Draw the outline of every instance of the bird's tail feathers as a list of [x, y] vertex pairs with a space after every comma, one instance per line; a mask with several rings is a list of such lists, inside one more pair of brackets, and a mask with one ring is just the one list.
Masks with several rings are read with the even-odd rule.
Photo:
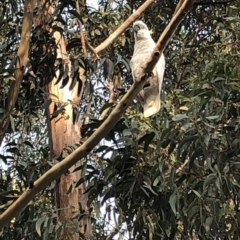
[[160, 111], [161, 104], [160, 95], [158, 94], [154, 99], [152, 98], [146, 99], [146, 101], [143, 105], [143, 113], [145, 118], [149, 117], [155, 114]]

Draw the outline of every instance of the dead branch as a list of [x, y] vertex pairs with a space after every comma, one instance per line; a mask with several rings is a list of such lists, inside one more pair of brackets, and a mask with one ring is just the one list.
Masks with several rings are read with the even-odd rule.
[[15, 81], [12, 81], [10, 87], [8, 94], [6, 110], [6, 112], [0, 122], [0, 146], [1, 144], [3, 139], [6, 131], [9, 124], [9, 120], [10, 120], [9, 116], [15, 105], [19, 92], [24, 73], [26, 67], [29, 59], [28, 58], [29, 46], [30, 40], [31, 30], [33, 19], [33, 11], [35, 4], [35, 0], [26, 0], [24, 6], [24, 14], [22, 26], [21, 38], [17, 54], [15, 74]]
[[114, 32], [103, 42], [97, 47], [95, 49], [96, 53], [98, 53], [107, 48], [119, 35], [123, 33], [128, 26], [135, 21], [148, 6], [154, 2], [154, 0], [147, 0], [130, 16], [127, 20], [123, 21], [125, 22]]
[[0, 228], [1, 228], [8, 224], [11, 220], [13, 218], [18, 215], [21, 211], [34, 197], [38, 193], [42, 190], [54, 180], [58, 178], [63, 174], [71, 167], [81, 159], [91, 152], [91, 151], [109, 132], [115, 125], [119, 120], [128, 107], [131, 105], [133, 100], [142, 88], [147, 80], [147, 76], [151, 73], [156, 63], [155, 61], [158, 56], [158, 59], [160, 55], [165, 48], [170, 39], [180, 23], [194, 4], [195, 0], [186, 0], [177, 13], [172, 19], [158, 41], [156, 49], [153, 52], [151, 60], [148, 63], [145, 69], [145, 74], [140, 81], [135, 81], [131, 87], [111, 113], [101, 125], [82, 145], [69, 155], [63, 160], [54, 166], [37, 180], [34, 184], [33, 189], [28, 189], [5, 211], [0, 217]]

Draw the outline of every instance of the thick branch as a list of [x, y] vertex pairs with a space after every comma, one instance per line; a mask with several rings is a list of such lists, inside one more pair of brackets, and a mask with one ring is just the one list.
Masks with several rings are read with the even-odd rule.
[[196, 0], [185, 0], [184, 3], [180, 0], [180, 4], [177, 5], [178, 9], [178, 11], [174, 13], [173, 17], [168, 25], [164, 30], [158, 41], [150, 59], [151, 59], [146, 68], [145, 71], [146, 74], [151, 74], [152, 70], [156, 64], [158, 62], [159, 58], [163, 52], [171, 38], [175, 32], [177, 28], [181, 22], [187, 14], [189, 10], [191, 10]]
[[123, 33], [128, 26], [135, 21], [148, 6], [154, 2], [154, 0], [146, 0], [126, 21], [125, 19], [124, 23], [113, 33], [102, 43], [97, 47], [95, 49], [96, 53], [98, 53], [100, 52], [109, 46], [119, 35]]
[[[6, 225], [32, 200], [37, 193], [44, 189], [54, 180], [58, 178], [77, 162], [91, 152], [91, 151], [109, 132], [115, 125], [119, 120], [124, 112], [126, 111], [127, 107], [131, 105], [133, 100], [139, 92], [143, 87], [147, 79], [147, 73], [138, 82], [134, 82], [132, 86], [112, 112], [101, 125], [82, 145], [63, 160], [54, 166], [42, 176], [34, 183], [34, 187], [25, 191], [0, 217], [0, 228]], [[179, 10], [175, 17], [171, 21], [166, 29], [169, 31], [164, 31], [158, 42], [156, 50], [161, 53], [166, 46], [177, 27], [182, 20], [185, 16], [187, 11], [191, 9], [191, 7], [195, 1], [193, 0], [186, 0], [184, 5]], [[154, 67], [153, 60], [150, 60], [146, 67], [145, 73], [151, 72]], [[153, 56], [157, 56], [154, 50]]]
[[28, 61], [28, 55], [30, 39], [32, 23], [33, 21], [33, 9], [35, 5], [35, 0], [27, 0], [26, 2], [25, 0], [24, 10], [24, 14], [22, 26], [21, 39], [18, 50], [17, 55], [16, 63], [15, 76], [15, 81], [12, 81], [10, 87], [8, 94], [6, 110], [6, 112], [4, 116], [0, 122], [0, 146], [1, 144], [3, 139], [9, 123], [9, 116], [15, 105], [18, 96], [26, 65], [27, 65]]

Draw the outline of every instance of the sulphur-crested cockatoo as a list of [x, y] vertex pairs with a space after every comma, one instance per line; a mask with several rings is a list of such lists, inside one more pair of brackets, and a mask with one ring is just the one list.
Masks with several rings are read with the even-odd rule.
[[[133, 81], [140, 81], [141, 77], [144, 75], [143, 71], [156, 45], [154, 41], [151, 36], [147, 26], [144, 22], [140, 21], [136, 21], [133, 25], [135, 42], [133, 55], [131, 60], [130, 65], [132, 71]], [[148, 78], [147, 82], [142, 90], [138, 93], [138, 99], [143, 108], [144, 117], [148, 117], [154, 115], [159, 111], [161, 106], [161, 102], [160, 98], [163, 78], [165, 69], [165, 59], [163, 53], [160, 58], [152, 72], [152, 75]]]

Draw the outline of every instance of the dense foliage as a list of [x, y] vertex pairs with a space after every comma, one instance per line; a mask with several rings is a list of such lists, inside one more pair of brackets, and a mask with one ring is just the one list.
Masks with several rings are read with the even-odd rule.
[[[165, 52], [167, 64], [162, 93], [162, 107], [160, 113], [148, 119], [143, 118], [139, 104], [135, 101], [110, 133], [87, 157], [82, 167], [83, 177], [78, 183], [86, 181], [89, 206], [93, 207], [92, 223], [96, 239], [105, 239], [115, 227], [116, 239], [240, 239], [239, 225], [240, 221], [239, 205], [240, 191], [240, 139], [239, 134], [240, 114], [239, 19], [240, 0], [225, 4], [195, 6], [182, 23]], [[10, 116], [11, 121], [1, 151], [2, 168], [0, 178], [0, 200], [2, 212], [29, 186], [29, 182], [37, 179], [55, 163], [49, 156], [48, 137], [46, 127], [45, 111], [49, 104], [46, 86], [55, 74], [56, 69], [60, 69], [63, 89], [69, 79], [64, 73], [67, 67], [57, 58], [54, 39], [44, 28], [38, 27], [32, 30], [29, 71], [25, 74], [15, 109]], [[69, 52], [73, 66], [71, 88], [82, 78], [77, 75], [79, 66], [84, 69], [87, 79], [81, 104], [75, 113], [84, 122], [86, 110], [92, 121], [83, 126], [85, 137], [101, 124], [98, 116], [106, 106], [108, 91], [104, 84], [106, 79], [115, 83], [117, 102], [132, 83], [129, 63], [133, 50], [133, 33], [131, 27], [104, 51], [100, 53], [100, 59], [96, 60], [89, 55], [84, 55], [79, 46], [75, 46], [71, 40], [79, 36], [79, 29], [76, 19], [80, 19], [84, 25], [86, 41], [95, 47], [105, 40], [143, 1], [107, 1], [100, 1], [98, 10], [86, 5], [79, 15], [75, 10], [75, 1], [59, 1], [55, 20], [62, 24], [63, 29], [55, 26], [54, 30], [62, 32], [69, 44]], [[35, 201], [30, 203], [11, 225], [1, 230], [0, 235], [2, 239], [54, 239], [60, 226], [56, 221], [56, 211], [54, 207], [53, 184], [43, 194], [39, 194]], [[0, 33], [1, 37], [0, 58], [0, 96], [1, 103], [0, 114], [3, 115], [10, 81], [13, 81], [13, 74], [21, 29], [22, 5], [21, 1], [1, 1], [0, 6]], [[153, 38], [157, 40], [173, 14], [177, 0], [154, 2], [140, 18], [146, 22], [153, 34]], [[61, 112], [61, 105], [56, 110], [56, 114]], [[45, 51], [46, 45], [49, 51]]]

